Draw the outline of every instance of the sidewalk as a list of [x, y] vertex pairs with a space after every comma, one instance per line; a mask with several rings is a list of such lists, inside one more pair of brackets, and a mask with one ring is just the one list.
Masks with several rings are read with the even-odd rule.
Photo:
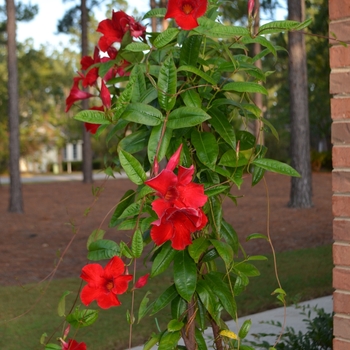
[[[245, 320], [249, 319], [252, 321], [252, 325], [250, 329], [249, 334], [245, 339], [249, 341], [254, 341], [256, 340], [253, 335], [259, 333], [271, 333], [278, 334], [280, 328], [275, 326], [260, 322], [274, 321], [283, 324], [284, 318], [284, 307], [275, 309], [239, 318], [238, 321], [237, 326], [235, 321], [228, 321], [226, 323], [231, 331], [238, 333], [239, 328]], [[304, 302], [298, 304], [298, 308], [291, 306], [286, 308], [286, 327], [291, 327], [297, 332], [302, 331], [304, 334], [307, 330], [303, 321], [308, 317], [300, 314], [303, 306], [310, 306], [311, 309], [316, 306], [320, 309], [322, 308], [327, 313], [331, 313], [333, 310], [333, 299], [331, 295], [324, 297]], [[208, 349], [213, 349], [212, 345], [212, 336], [211, 329], [207, 329], [205, 333], [207, 337]], [[259, 339], [262, 341], [267, 341], [273, 347], [276, 338], [270, 336]], [[132, 350], [143, 350], [143, 345], [132, 348]], [[316, 314], [313, 310], [311, 314], [313, 318]], [[153, 347], [152, 349], [157, 349], [157, 347]], [[307, 308], [306, 313], [310, 310]]]

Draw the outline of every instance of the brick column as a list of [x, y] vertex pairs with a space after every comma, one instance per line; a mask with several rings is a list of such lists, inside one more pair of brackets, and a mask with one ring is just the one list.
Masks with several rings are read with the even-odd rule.
[[[331, 39], [330, 58], [331, 73], [330, 78], [331, 107], [332, 120], [333, 166], [332, 186], [333, 192], [333, 236], [334, 240], [333, 253], [334, 268], [333, 272], [334, 302], [334, 333], [333, 350], [350, 350], [350, 344], [350, 45], [346, 48]], [[331, 37], [335, 34], [336, 38], [350, 44], [350, 1], [340, 0], [329, 0], [329, 13], [330, 19], [329, 32]]]

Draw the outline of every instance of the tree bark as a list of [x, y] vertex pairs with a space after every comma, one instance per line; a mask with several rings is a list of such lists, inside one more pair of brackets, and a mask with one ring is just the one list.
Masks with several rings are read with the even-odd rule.
[[10, 212], [21, 213], [23, 212], [23, 203], [21, 181], [19, 164], [20, 154], [19, 123], [19, 108], [18, 79], [17, 54], [16, 49], [16, 9], [14, 0], [6, 0], [7, 22], [7, 42], [8, 64], [8, 93], [9, 101], [8, 105], [9, 135], [9, 144], [10, 162], [9, 166], [10, 176], [10, 195], [9, 210]]
[[[83, 183], [93, 183], [92, 170], [92, 155], [91, 138], [90, 133], [86, 131], [83, 124]], [[81, 24], [82, 36], [81, 43], [82, 57], [88, 55], [88, 13], [86, 4], [86, 0], [81, 0]], [[88, 100], [82, 100], [82, 106], [83, 110], [89, 109]]]
[[[152, 32], [156, 32], [157, 30], [157, 19], [156, 17], [152, 17], [151, 22]], [[156, 0], [150, 0], [150, 6], [151, 10], [155, 9], [157, 7]]]
[[[290, 101], [291, 149], [291, 165], [300, 173], [301, 178], [291, 177], [291, 189], [289, 206], [296, 208], [308, 208], [312, 206], [312, 185], [311, 172], [310, 149], [309, 112], [308, 111], [308, 89], [305, 39], [303, 34], [299, 32], [290, 32], [288, 35], [289, 57], [289, 79]], [[305, 5], [304, 0], [288, 0], [288, 11], [290, 20], [299, 21], [303, 21], [305, 14]]]

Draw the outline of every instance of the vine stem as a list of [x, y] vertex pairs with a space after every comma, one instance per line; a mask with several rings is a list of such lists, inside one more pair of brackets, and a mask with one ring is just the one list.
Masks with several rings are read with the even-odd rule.
[[212, 317], [210, 317], [210, 321], [212, 328], [216, 350], [223, 350], [223, 346], [220, 334], [220, 329], [218, 325]]
[[186, 327], [182, 328], [181, 333], [183, 339], [187, 350], [197, 350], [198, 348], [195, 338], [195, 322], [194, 322], [196, 314], [195, 311], [195, 303], [193, 299], [193, 297], [189, 303], [188, 302], [187, 318], [187, 322]]

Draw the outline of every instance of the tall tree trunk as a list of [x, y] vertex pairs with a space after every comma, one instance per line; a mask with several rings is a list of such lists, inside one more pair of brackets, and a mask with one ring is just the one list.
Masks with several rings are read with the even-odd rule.
[[[290, 32], [288, 35], [289, 57], [289, 77], [291, 132], [291, 165], [300, 173], [301, 178], [291, 177], [291, 189], [289, 206], [297, 208], [308, 208], [312, 206], [312, 184], [311, 173], [310, 150], [309, 113], [308, 112], [308, 89], [305, 39], [303, 34], [299, 32]], [[288, 4], [289, 20], [303, 21], [305, 14], [305, 5], [304, 0], [288, 0]]]
[[[152, 17], [151, 22], [152, 32], [156, 32], [157, 30], [157, 19], [156, 17]], [[150, 6], [151, 10], [155, 9], [157, 7], [156, 0], [150, 0]]]
[[21, 183], [19, 163], [20, 153], [19, 128], [19, 113], [18, 76], [16, 42], [16, 9], [14, 0], [6, 0], [7, 22], [7, 42], [8, 64], [8, 88], [9, 106], [8, 110], [9, 116], [9, 141], [10, 163], [10, 195], [9, 212], [23, 213], [23, 203]]
[[[260, 119], [257, 119], [255, 123], [255, 135], [257, 139], [257, 143], [261, 145], [265, 144], [264, 143], [263, 124]], [[255, 0], [255, 8], [254, 12], [255, 16], [254, 25], [253, 30], [254, 28], [254, 34], [257, 34], [259, 29], [260, 23], [260, 2], [259, 0]], [[259, 93], [255, 93], [253, 98], [254, 102], [258, 108], [262, 111], [263, 109], [263, 101], [262, 94]], [[261, 45], [258, 43], [254, 43], [253, 48], [253, 54], [254, 56], [258, 55], [261, 51]], [[255, 66], [260, 69], [262, 69], [262, 63], [260, 59], [255, 62]]]
[[[86, 131], [83, 124], [83, 183], [93, 183], [92, 170], [92, 155], [91, 138], [90, 133]], [[86, 4], [86, 0], [81, 0], [81, 22], [82, 38], [81, 45], [82, 57], [88, 55], [88, 13]], [[83, 110], [89, 109], [88, 101], [87, 99], [82, 101], [82, 106]]]

